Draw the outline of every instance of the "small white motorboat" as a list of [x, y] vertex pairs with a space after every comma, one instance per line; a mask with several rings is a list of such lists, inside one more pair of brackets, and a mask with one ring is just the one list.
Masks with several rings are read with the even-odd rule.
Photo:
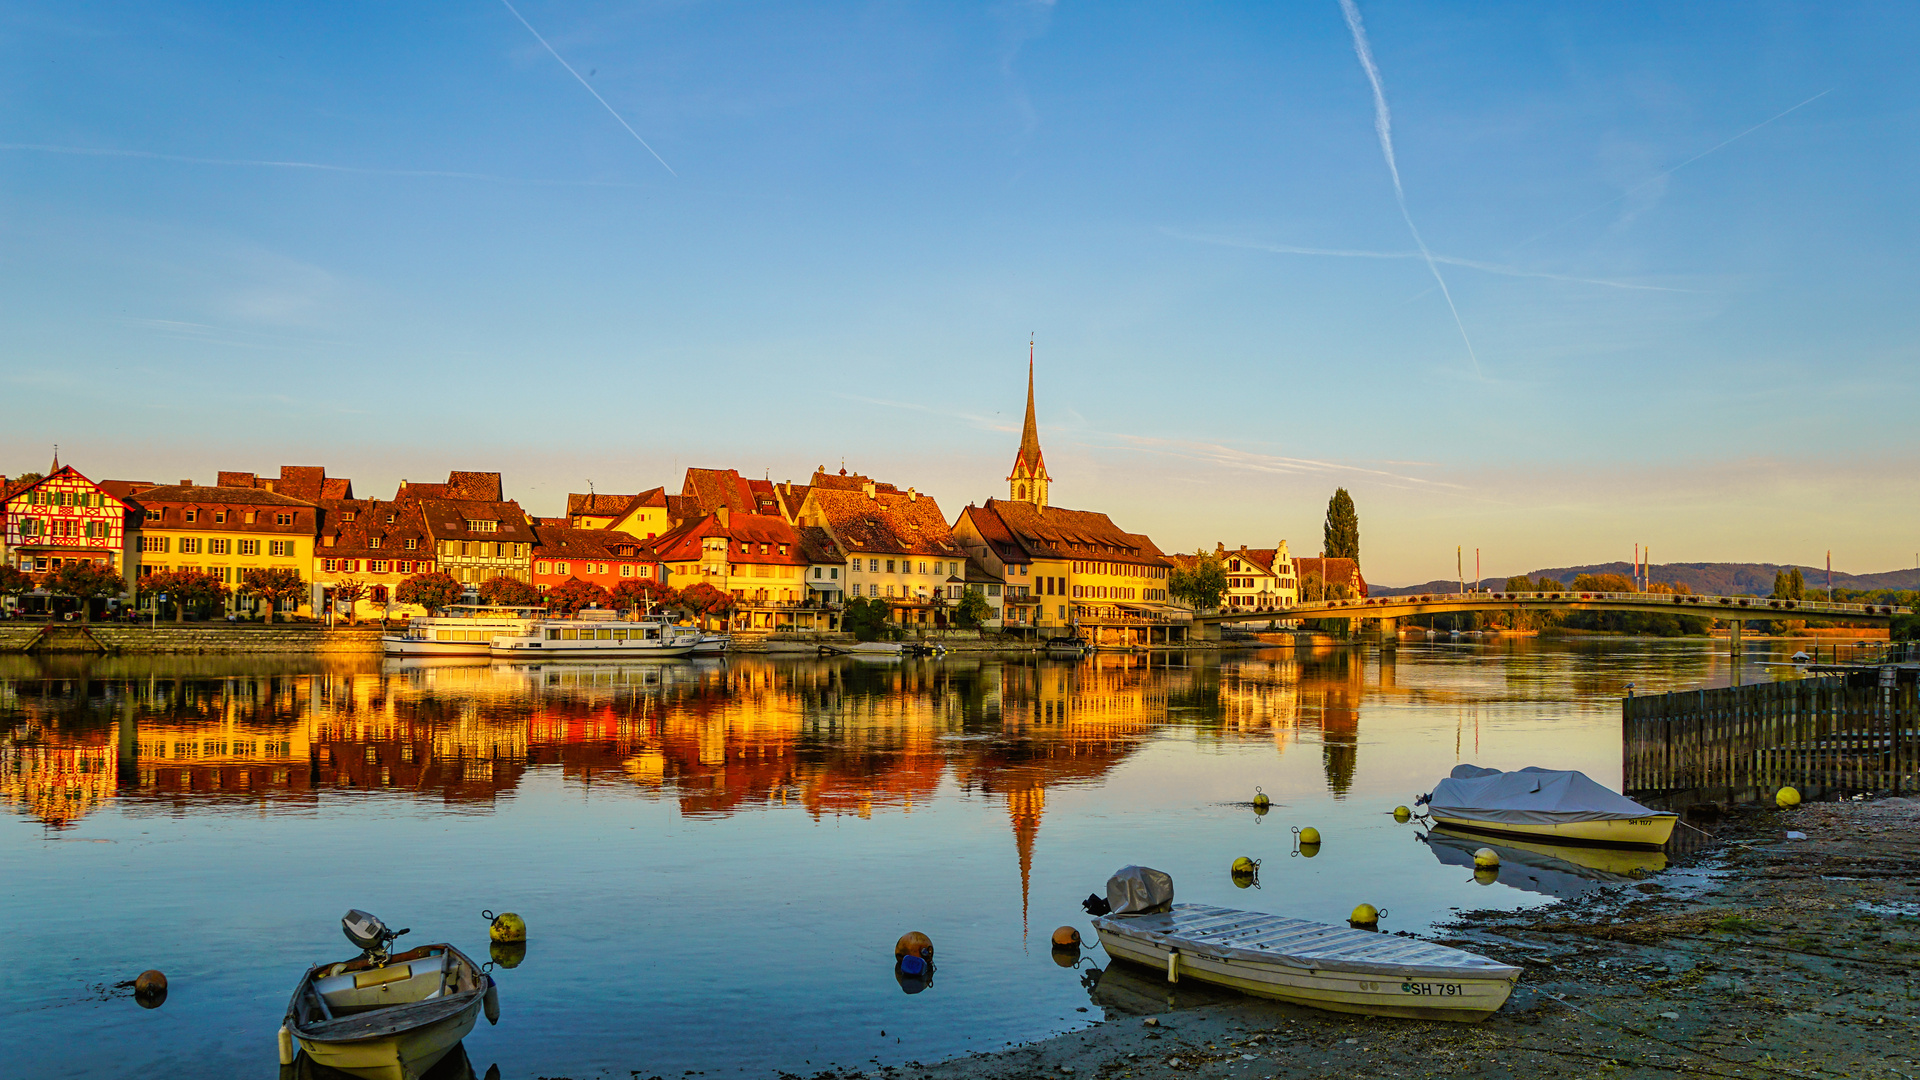
[[716, 655], [725, 653], [730, 645], [730, 635], [725, 634], [701, 633], [694, 645], [692, 655], [698, 656], [707, 655]]
[[1599, 784], [1578, 771], [1528, 768], [1507, 772], [1462, 763], [1415, 804], [1425, 803], [1434, 821], [1452, 828], [1546, 842], [1658, 848], [1666, 844], [1679, 817], [1673, 813], [1656, 811]]
[[1164, 970], [1169, 983], [1186, 977], [1262, 996], [1336, 1012], [1468, 1022], [1482, 1020], [1506, 1003], [1521, 970], [1466, 951], [1419, 940], [1270, 914], [1199, 904], [1172, 904], [1172, 881], [1162, 872], [1127, 866], [1108, 881], [1111, 912], [1093, 921], [1102, 945], [1111, 957]]
[[490, 1023], [498, 1021], [498, 993], [490, 975], [450, 944], [427, 945], [397, 954], [390, 953], [391, 941], [409, 931], [392, 931], [371, 914], [355, 909], [342, 918], [344, 933], [364, 951], [354, 960], [316, 966], [305, 973], [291, 999], [281, 1033], [280, 1064], [294, 1064], [296, 1043], [314, 1063], [371, 1080], [417, 1080], [458, 1045], [484, 1010]]

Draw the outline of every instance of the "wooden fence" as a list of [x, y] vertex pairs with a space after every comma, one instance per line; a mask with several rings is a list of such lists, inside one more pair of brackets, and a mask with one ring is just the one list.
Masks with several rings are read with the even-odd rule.
[[1627, 698], [1623, 703], [1623, 785], [1629, 793], [1664, 797], [1664, 801], [1754, 801], [1769, 799], [1781, 785], [1793, 785], [1809, 798], [1828, 792], [1912, 791], [1919, 739], [1913, 669], [1887, 668], [1814, 678]]

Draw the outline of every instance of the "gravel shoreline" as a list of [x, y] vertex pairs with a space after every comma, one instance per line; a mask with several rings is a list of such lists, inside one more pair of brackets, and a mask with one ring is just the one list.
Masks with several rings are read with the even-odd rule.
[[867, 1074], [885, 1080], [988, 1080], [1074, 1077], [1104, 1080], [1292, 1080], [1313, 1077], [1765, 1076], [1920, 1078], [1920, 833], [1920, 799], [1886, 798], [1739, 812], [1711, 825], [1714, 842], [1641, 882], [1598, 889], [1573, 900], [1526, 912], [1470, 912], [1425, 936], [1525, 967], [1518, 988], [1501, 1012], [1477, 1025], [1346, 1016], [1243, 997], [1186, 982], [1174, 989], [1144, 969], [1116, 964], [1091, 992], [1104, 1017], [1095, 1027], [998, 1052]]

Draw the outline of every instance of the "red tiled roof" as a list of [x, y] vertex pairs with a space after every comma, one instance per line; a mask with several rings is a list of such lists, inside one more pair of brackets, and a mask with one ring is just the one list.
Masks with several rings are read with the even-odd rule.
[[[1043, 509], [1026, 502], [991, 499], [981, 508], [969, 508], [976, 526], [992, 543], [996, 532], [1004, 533], [1029, 557], [1111, 561], [1143, 565], [1166, 566], [1173, 564], [1146, 535], [1125, 533], [1103, 513], [1048, 506]], [[998, 518], [999, 530], [992, 530], [982, 524], [984, 520]]]
[[[414, 502], [400, 503], [375, 500], [330, 499], [322, 502], [322, 519], [315, 550], [316, 558], [361, 558], [432, 559], [434, 555], [432, 537], [426, 528], [419, 504]], [[407, 539], [416, 541], [415, 549], [407, 550]], [[376, 548], [372, 541], [377, 538], [380, 542]]]
[[875, 481], [871, 478], [860, 474], [848, 474], [844, 468], [837, 474], [829, 474], [823, 466], [818, 468], [809, 482], [809, 486], [822, 487], [833, 490], [847, 490], [856, 491], [863, 490], [866, 485], [873, 484], [878, 492], [896, 492], [900, 490], [895, 485]]
[[597, 529], [576, 529], [561, 525], [537, 527], [533, 557], [537, 559], [620, 560], [644, 559], [651, 562], [655, 557], [652, 549], [624, 534]]
[[801, 526], [796, 529], [802, 549], [810, 563], [833, 564], [844, 564], [846, 559], [831, 535], [826, 529], [816, 526]]
[[1306, 558], [1296, 557], [1293, 561], [1302, 586], [1310, 575], [1318, 576], [1329, 584], [1345, 584], [1355, 589], [1358, 596], [1363, 598], [1369, 595], [1367, 584], [1355, 560], [1343, 558]]
[[[719, 515], [707, 515], [694, 519], [651, 542], [663, 562], [685, 562], [703, 558], [702, 540], [711, 536], [725, 536], [729, 541], [729, 562], [807, 565], [797, 529], [780, 516], [733, 513], [729, 511], [726, 522], [722, 522]], [[759, 551], [759, 544], [768, 544], [769, 550], [764, 554]], [[787, 545], [787, 555], [780, 554], [780, 545]], [[748, 550], [740, 551], [741, 544], [748, 545]]]
[[149, 508], [161, 503], [185, 505], [234, 505], [315, 507], [314, 503], [264, 489], [169, 485], [140, 488], [134, 495], [141, 503]]
[[[527, 516], [515, 501], [436, 499], [416, 500], [430, 534], [437, 539], [526, 542], [533, 541], [533, 529]], [[469, 530], [467, 521], [490, 521], [498, 523], [492, 531]]]
[[323, 466], [296, 466], [282, 465], [278, 479], [262, 478], [252, 472], [220, 471], [217, 475], [217, 486], [227, 488], [243, 488], [263, 489], [308, 502], [318, 502], [323, 499], [352, 499], [351, 480], [347, 478], [328, 478]]
[[849, 553], [922, 554], [940, 557], [964, 556], [934, 498], [914, 493], [850, 491], [816, 487], [809, 495], [807, 515], [822, 522]]
[[578, 515], [617, 517], [625, 512], [638, 496], [591, 493], [568, 493], [567, 512], [568, 519]]

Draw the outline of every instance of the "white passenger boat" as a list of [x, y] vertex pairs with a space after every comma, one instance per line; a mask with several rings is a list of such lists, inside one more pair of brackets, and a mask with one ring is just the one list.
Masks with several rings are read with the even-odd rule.
[[496, 636], [489, 645], [492, 657], [523, 661], [535, 658], [666, 659], [686, 657], [694, 652], [701, 633], [697, 628], [677, 626], [662, 620], [622, 620], [615, 612], [591, 609], [579, 612], [574, 619], [539, 619], [524, 633]]
[[392, 940], [409, 931], [391, 932], [375, 917], [354, 909], [343, 920], [343, 930], [364, 952], [353, 960], [315, 966], [303, 976], [290, 1002], [281, 1035], [280, 1064], [294, 1064], [296, 1043], [313, 1063], [372, 1080], [416, 1080], [452, 1051], [473, 1027], [483, 1009], [491, 1023], [498, 1020], [498, 996], [490, 975], [450, 944], [429, 945], [393, 955], [388, 951]]
[[1678, 819], [1676, 814], [1656, 811], [1607, 788], [1577, 771], [1528, 768], [1507, 772], [1462, 763], [1422, 799], [1434, 821], [1452, 828], [1546, 842], [1656, 848], [1666, 844]]
[[1109, 897], [1141, 894], [1136, 884], [1143, 878], [1165, 882], [1165, 903], [1145, 905], [1158, 910], [1138, 911], [1142, 904], [1120, 904], [1093, 924], [1109, 956], [1162, 970], [1170, 983], [1190, 978], [1256, 995], [1337, 1012], [1469, 1022], [1481, 1020], [1503, 1006], [1521, 970], [1478, 955], [1425, 941], [1263, 913], [1199, 904], [1171, 904], [1171, 882], [1162, 873], [1129, 866], [1115, 875], [1115, 882], [1132, 877], [1137, 887], [1109, 885]]
[[442, 610], [445, 614], [411, 619], [405, 629], [382, 636], [383, 651], [388, 655], [407, 656], [487, 656], [493, 637], [526, 634], [534, 622], [546, 616], [545, 608], [472, 605], [454, 605]]

